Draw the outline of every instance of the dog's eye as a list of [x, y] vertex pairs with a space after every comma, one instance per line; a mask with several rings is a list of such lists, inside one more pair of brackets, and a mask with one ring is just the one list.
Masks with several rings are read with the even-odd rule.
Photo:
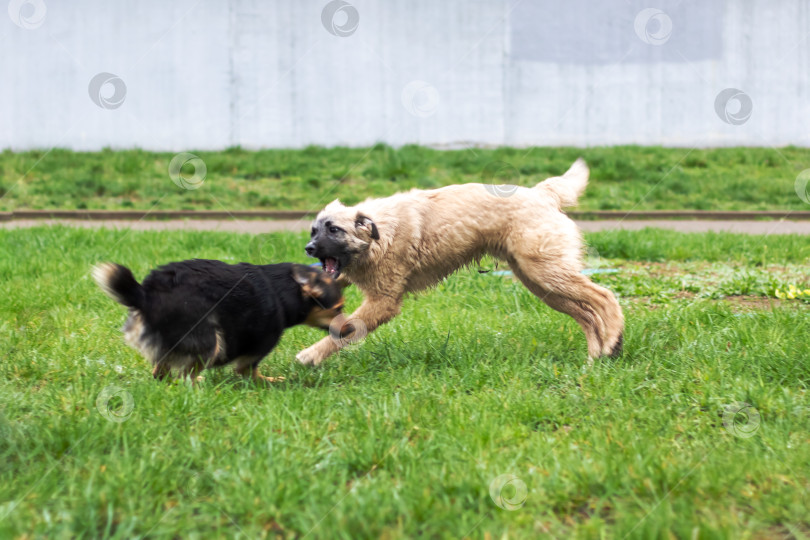
[[311, 230], [311, 236], [315, 236], [317, 232], [317, 228], [313, 227]]
[[332, 226], [329, 228], [329, 232], [334, 234], [335, 233], [339, 232], [340, 230], [338, 227]]

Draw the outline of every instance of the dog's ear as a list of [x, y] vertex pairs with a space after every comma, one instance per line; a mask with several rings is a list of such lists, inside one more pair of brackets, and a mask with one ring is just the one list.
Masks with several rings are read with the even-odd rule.
[[301, 288], [302, 296], [312, 298], [320, 298], [324, 293], [318, 278], [318, 272], [312, 269], [300, 266], [294, 266], [292, 273], [293, 279], [298, 283]]
[[379, 240], [380, 238], [378, 230], [376, 225], [371, 218], [359, 212], [358, 213], [355, 219], [355, 228], [362, 228], [366, 229], [369, 233], [371, 238], [375, 240]]

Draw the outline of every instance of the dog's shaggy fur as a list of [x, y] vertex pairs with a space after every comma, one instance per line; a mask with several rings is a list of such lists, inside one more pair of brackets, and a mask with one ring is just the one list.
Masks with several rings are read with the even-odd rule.
[[[622, 348], [623, 318], [620, 306], [611, 292], [593, 283], [582, 274], [582, 237], [576, 225], [560, 208], [575, 205], [587, 185], [589, 170], [581, 158], [563, 176], [550, 178], [531, 188], [474, 184], [456, 185], [428, 191], [416, 190], [347, 207], [335, 200], [318, 214], [312, 228], [311, 239], [306, 248], [308, 255], [321, 259], [325, 272], [359, 286], [365, 297], [364, 302], [348, 320], [355, 320], [369, 332], [398, 314], [405, 294], [433, 286], [449, 274], [487, 254], [507, 261], [514, 273], [530, 291], [554, 309], [570, 315], [584, 328], [590, 358], [620, 354]], [[318, 364], [338, 350], [343, 342], [328, 337], [296, 355], [303, 364]]]

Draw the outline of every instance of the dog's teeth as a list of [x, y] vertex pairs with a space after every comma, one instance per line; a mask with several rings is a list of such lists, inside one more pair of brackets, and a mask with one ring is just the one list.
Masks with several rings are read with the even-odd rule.
[[337, 259], [331, 257], [324, 259], [324, 263], [323, 267], [326, 272], [332, 274], [337, 273], [339, 265]]

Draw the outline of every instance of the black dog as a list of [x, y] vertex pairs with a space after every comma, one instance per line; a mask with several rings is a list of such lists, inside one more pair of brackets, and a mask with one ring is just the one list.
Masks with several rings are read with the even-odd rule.
[[201, 370], [236, 362], [235, 371], [241, 375], [255, 379], [272, 380], [259, 374], [257, 365], [276, 345], [285, 329], [302, 323], [327, 330], [331, 321], [340, 314], [344, 302], [340, 287], [335, 280], [320, 271], [305, 265], [286, 263], [270, 265], [254, 265], [246, 263], [231, 265], [215, 260], [191, 260], [171, 263], [154, 270], [139, 285], [129, 268], [113, 263], [103, 263], [93, 269], [93, 277], [106, 294], [131, 310], [124, 327], [125, 340], [154, 364], [153, 377], [164, 379], [173, 368], [194, 381]]

